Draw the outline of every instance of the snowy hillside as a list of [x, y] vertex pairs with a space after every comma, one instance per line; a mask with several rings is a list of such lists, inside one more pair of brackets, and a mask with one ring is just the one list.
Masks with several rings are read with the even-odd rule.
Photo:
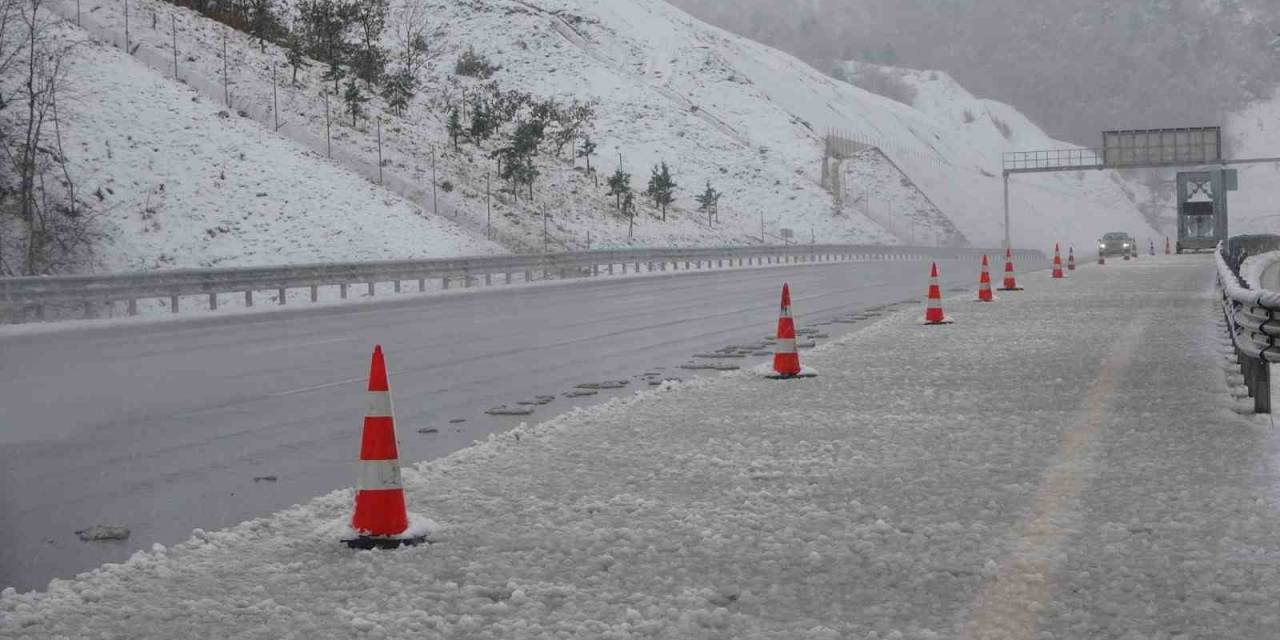
[[[63, 141], [80, 197], [99, 212], [98, 223], [105, 237], [96, 251], [96, 267], [110, 271], [168, 268], [254, 265], [468, 255], [501, 251], [498, 246], [441, 218], [426, 215], [412, 204], [250, 122], [237, 117], [164, 78], [114, 48], [84, 40], [77, 47], [66, 84], [72, 89], [63, 108]], [[83, 32], [66, 26], [57, 35], [67, 40], [83, 40]]]
[[[427, 209], [459, 214], [459, 223], [482, 231], [490, 217], [504, 244], [516, 250], [540, 250], [544, 244], [542, 212], [550, 213], [548, 245], [554, 249], [628, 244], [628, 225], [605, 192], [605, 177], [622, 163], [642, 191], [651, 165], [666, 160], [680, 186], [670, 222], [659, 222], [652, 204], [641, 205], [633, 244], [683, 245], [758, 241], [762, 222], [773, 241], [781, 227], [832, 241], [906, 242], [912, 234], [877, 221], [848, 197], [838, 201], [822, 182], [823, 135], [835, 127], [877, 145], [949, 222], [923, 220], [928, 234], [943, 236], [951, 225], [972, 244], [993, 244], [1002, 239], [1000, 153], [1012, 149], [1062, 147], [1008, 106], [977, 100], [939, 74], [907, 74], [919, 89], [917, 110], [824, 75], [785, 54], [706, 25], [658, 0], [478, 0], [466, 3], [433, 0], [423, 3], [431, 19], [433, 59], [421, 73], [424, 85], [404, 115], [393, 115], [378, 98], [364, 106], [381, 119], [382, 161], [387, 186]], [[159, 0], [135, 0], [134, 56], [172, 75], [172, 33], [162, 27], [175, 17], [181, 78], [207, 95], [222, 98], [222, 41], [227, 34], [232, 106], [263, 122], [272, 122], [272, 66], [278, 68], [281, 133], [321, 153], [326, 150], [325, 90], [320, 64], [302, 70], [295, 89], [283, 51], [268, 44], [264, 52], [249, 37]], [[518, 89], [542, 96], [595, 101], [598, 116], [590, 133], [599, 145], [593, 164], [599, 171], [598, 182], [576, 162], [540, 155], [533, 205], [500, 191], [487, 203], [485, 193], [493, 146], [462, 145], [456, 153], [448, 143], [447, 113], [481, 82], [454, 76], [454, 62], [471, 47], [500, 67], [492, 78], [503, 90]], [[1104, 231], [1123, 227], [1140, 236], [1150, 233], [1112, 175], [1019, 177], [1013, 190], [1015, 244], [1040, 248], [1058, 241], [1085, 246]], [[352, 124], [339, 113], [331, 122], [334, 159], [367, 176], [377, 176], [379, 130], [372, 116]], [[83, 24], [101, 38], [123, 45], [124, 10], [117, 3], [101, 3], [83, 13]], [[719, 222], [709, 227], [692, 198], [709, 182], [722, 193]], [[871, 198], [910, 208], [893, 193], [871, 194]], [[61, 0], [62, 15], [75, 16], [75, 2]], [[330, 109], [341, 112], [341, 101], [334, 95]], [[432, 190], [433, 150], [438, 189]], [[966, 124], [965, 109], [977, 118]]]
[[[886, 98], [880, 100], [895, 122], [874, 122], [872, 130], [907, 129], [909, 136], [867, 133], [873, 143], [883, 144], [894, 159], [966, 235], [978, 242], [989, 242], [1003, 237], [1001, 156], [1004, 152], [1078, 148], [1071, 144], [1054, 140], [1012, 106], [975, 97], [943, 72], [910, 70], [845, 62], [843, 75], [855, 79], [861, 69], [898, 79], [913, 94], [910, 108]], [[1109, 170], [1072, 173], [1015, 175], [1011, 182], [1012, 231], [1015, 244], [1046, 246], [1058, 241], [1090, 248], [1093, 241], [1108, 230], [1126, 230], [1139, 239], [1162, 237], [1164, 232], [1150, 228], [1133, 203], [1147, 197], [1146, 189]]]
[[[1280, 194], [1280, 163], [1238, 166], [1239, 190], [1228, 194], [1229, 204], [1229, 229], [1231, 233], [1280, 233], [1280, 207], [1277, 203]], [[1237, 113], [1230, 114], [1224, 124], [1225, 155], [1233, 158], [1270, 157], [1280, 156], [1280, 93], [1265, 101], [1259, 102]]]

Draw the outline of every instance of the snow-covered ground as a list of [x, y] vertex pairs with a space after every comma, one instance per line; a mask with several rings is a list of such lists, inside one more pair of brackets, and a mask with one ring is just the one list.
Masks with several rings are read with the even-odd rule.
[[58, 38], [77, 42], [61, 105], [63, 143], [81, 200], [90, 202], [106, 240], [97, 248], [97, 268], [109, 271], [439, 257], [500, 252], [501, 248], [439, 216], [430, 215], [409, 202], [255, 124], [221, 108], [112, 47], [91, 41], [72, 25], [63, 25], [54, 32]]
[[893, 313], [803, 358], [822, 372], [815, 380], [776, 382], [744, 372], [654, 390], [509, 432], [447, 458], [405, 470], [410, 507], [443, 525], [431, 545], [393, 552], [351, 552], [333, 536], [350, 509], [351, 491], [341, 491], [222, 532], [195, 531], [189, 542], [145, 552], [34, 594], [0, 593], [0, 636], [15, 638], [388, 638], [409, 636], [487, 638], [1263, 638], [1280, 628], [1280, 529], [1275, 436], [1266, 417], [1245, 415], [1231, 394], [1213, 302], [1211, 259], [1196, 256], [1083, 267], [1061, 282], [1039, 273], [1024, 278], [1029, 290], [986, 306], [954, 296], [944, 301], [956, 325], [920, 327], [917, 310]]
[[[880, 146], [972, 244], [990, 245], [1002, 239], [1000, 153], [1015, 148], [1061, 147], [1010, 107], [975, 99], [953, 83], [920, 81], [920, 108], [911, 108], [835, 80], [782, 53], [704, 24], [658, 0], [480, 0], [473, 2], [425, 1], [433, 28], [432, 47], [438, 55], [423, 73], [424, 87], [404, 117], [387, 114], [376, 100], [368, 105], [381, 117], [385, 182], [389, 188], [432, 210], [459, 214], [459, 223], [483, 230], [489, 211], [504, 244], [519, 251], [542, 248], [542, 212], [551, 213], [550, 246], [564, 248], [627, 245], [627, 226], [593, 178], [567, 160], [541, 159], [534, 206], [504, 194], [486, 202], [487, 151], [468, 146], [454, 153], [445, 134], [446, 105], [475, 85], [469, 78], [454, 84], [453, 67], [460, 53], [472, 47], [502, 67], [493, 78], [504, 88], [597, 102], [599, 117], [591, 134], [600, 145], [593, 165], [606, 175], [622, 163], [642, 189], [652, 164], [668, 160], [681, 187], [672, 221], [659, 224], [644, 206], [634, 244], [701, 245], [749, 242], [765, 233], [776, 238], [782, 228], [832, 241], [895, 242], [906, 236], [866, 216], [852, 204], [839, 211], [820, 178], [824, 133], [836, 128]], [[1125, 228], [1141, 238], [1146, 232], [1133, 205], [1111, 175], [1061, 176], [1016, 179], [1013, 191], [1015, 244], [1043, 248], [1058, 242], [1083, 246], [1108, 229]], [[299, 73], [301, 88], [289, 87], [283, 52], [268, 46], [265, 53], [241, 33], [228, 34], [232, 105], [263, 122], [272, 122], [272, 63], [279, 69], [281, 133], [323, 153], [325, 149], [325, 105], [318, 64]], [[134, 0], [136, 58], [172, 74], [171, 16], [176, 16], [180, 77], [207, 95], [222, 97], [222, 26], [157, 0]], [[371, 119], [355, 127], [334, 116], [333, 157], [369, 178], [377, 174], [377, 128]], [[120, 47], [124, 39], [123, 9], [118, 3], [94, 3], [82, 13], [85, 27]], [[722, 193], [721, 221], [709, 229], [692, 198], [709, 181]], [[945, 104], [975, 102], [978, 120], [968, 124]], [[452, 191], [431, 193], [433, 150], [437, 158], [436, 184], [451, 183]], [[60, 0], [62, 15], [74, 16], [74, 2]], [[996, 116], [1011, 129], [1008, 139], [996, 130]], [[899, 195], [888, 191], [871, 198], [892, 203]], [[159, 29], [147, 25], [154, 12]], [[912, 202], [893, 202], [905, 211]]]

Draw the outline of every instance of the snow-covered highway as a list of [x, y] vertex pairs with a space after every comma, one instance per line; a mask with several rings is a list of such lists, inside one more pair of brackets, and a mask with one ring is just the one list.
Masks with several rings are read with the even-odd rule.
[[[576, 384], [629, 378], [631, 391], [649, 382], [635, 377], [646, 372], [689, 378], [692, 372], [674, 369], [695, 354], [762, 338], [775, 328], [778, 289], [785, 279], [793, 284], [800, 321], [814, 321], [868, 306], [922, 297], [928, 263], [891, 262], [745, 269], [572, 282], [532, 288], [502, 288], [347, 307], [307, 308], [247, 317], [216, 317], [146, 325], [32, 335], [23, 326], [0, 338], [0, 570], [0, 587], [43, 588], [51, 577], [68, 577], [160, 542], [170, 544], [185, 539], [194, 527], [216, 530], [352, 484], [367, 355], [374, 342], [386, 346], [397, 383], [402, 449], [408, 462], [436, 458], [524, 420], [538, 421], [598, 398], [563, 398]], [[485, 409], [534, 399], [538, 395], [561, 396], [526, 418], [486, 417]], [[74, 533], [97, 524], [122, 525], [133, 531], [127, 542], [84, 543]], [[976, 266], [943, 262], [947, 283], [973, 287]]]
[[[1033, 273], [1027, 291], [988, 305], [952, 301], [953, 326], [921, 327], [916, 309], [890, 314], [806, 356], [823, 374], [813, 380], [774, 382], [740, 372], [657, 389], [498, 436], [486, 444], [405, 471], [410, 507], [442, 523], [433, 545], [392, 552], [351, 552], [325, 530], [349, 515], [351, 491], [342, 490], [278, 514], [150, 552], [39, 594], [0, 594], [0, 637], [256, 638], [449, 637], [486, 638], [1268, 638], [1280, 628], [1280, 505], [1277, 499], [1276, 436], [1265, 417], [1238, 414], [1228, 388], [1208, 258], [1179, 256], [1084, 268], [1064, 282]], [[420, 384], [403, 364], [391, 377], [405, 432]]]

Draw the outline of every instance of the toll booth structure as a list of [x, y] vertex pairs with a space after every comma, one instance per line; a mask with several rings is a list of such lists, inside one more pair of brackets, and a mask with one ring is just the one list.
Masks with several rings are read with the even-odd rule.
[[1213, 250], [1228, 237], [1228, 202], [1227, 193], [1238, 188], [1237, 171], [1230, 169], [1217, 169], [1207, 171], [1177, 172], [1177, 215], [1178, 235], [1176, 247], [1177, 253], [1207, 251]]

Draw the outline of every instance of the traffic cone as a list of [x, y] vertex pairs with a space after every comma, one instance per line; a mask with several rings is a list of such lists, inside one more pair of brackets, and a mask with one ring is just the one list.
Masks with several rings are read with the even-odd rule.
[[1060, 253], [1060, 249], [1059, 245], [1055, 244], [1054, 257], [1052, 267], [1052, 279], [1061, 279], [1065, 277], [1063, 271], [1063, 265]]
[[791, 298], [788, 284], [784, 284], [782, 292], [780, 316], [777, 327], [775, 351], [772, 370], [766, 377], [777, 379], [786, 379], [800, 377], [811, 377], [812, 374], [806, 374], [805, 369], [801, 366], [796, 346], [796, 336], [794, 322], [791, 309]]
[[363, 426], [358, 478], [353, 516], [349, 525], [356, 535], [342, 541], [354, 549], [395, 548], [404, 545], [414, 545], [424, 541], [426, 532], [410, 531], [410, 519], [406, 509], [398, 459], [398, 449], [390, 391], [383, 353], [379, 345], [373, 351], [368, 389], [367, 411]]
[[983, 255], [981, 263], [981, 269], [977, 302], [993, 302], [994, 298], [992, 293], [988, 257]]
[[1003, 286], [998, 290], [1003, 291], [1019, 291], [1024, 290], [1017, 285], [1014, 269], [1012, 253], [1011, 249], [1006, 249]]
[[1075, 261], [1073, 247], [1069, 247], [1069, 252], [1067, 264], [1067, 271], [1074, 271], [1076, 268], [1076, 263]]
[[950, 324], [952, 321], [945, 316], [941, 304], [941, 290], [938, 282], [939, 272], [935, 261], [931, 268], [927, 307], [924, 322], [925, 325], [935, 325]]
[[1165, 255], [1171, 255], [1172, 251], [1170, 240], [1167, 236], [1166, 238], [1165, 251]]

